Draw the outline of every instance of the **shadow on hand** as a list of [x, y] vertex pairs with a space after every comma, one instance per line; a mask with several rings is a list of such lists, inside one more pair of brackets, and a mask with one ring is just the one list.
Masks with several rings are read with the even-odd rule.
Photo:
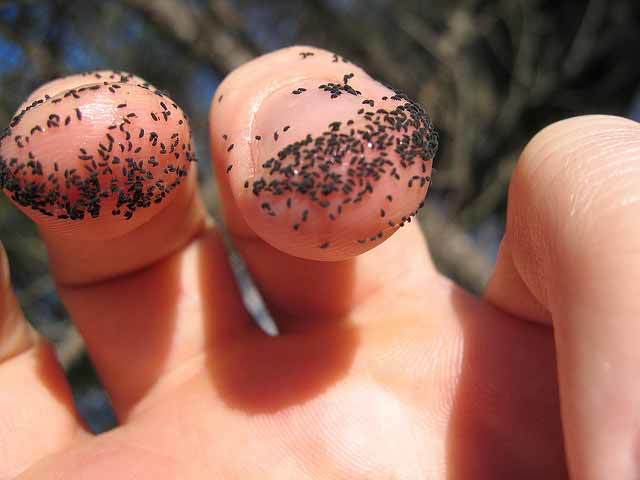
[[177, 314], [176, 307], [181, 290], [182, 255], [178, 253], [169, 256], [145, 269], [91, 286], [61, 290], [61, 296], [85, 341], [92, 361], [96, 367], [101, 381], [111, 397], [120, 421], [125, 420], [129, 412], [148, 392], [158, 381], [165, 371], [176, 328]]
[[79, 421], [83, 421], [74, 407], [74, 403], [71, 389], [57, 359], [52, 346], [47, 343], [40, 343], [34, 350], [36, 361], [36, 370], [39, 378], [42, 384], [63, 408], [68, 411], [71, 416], [76, 417]]
[[[229, 309], [220, 308], [220, 292], [236, 293], [238, 286], [224, 283], [224, 278], [230, 278], [230, 269], [227, 261], [221, 262], [221, 257], [228, 255], [218, 235], [214, 242], [209, 242], [200, 252], [200, 284], [209, 348], [209, 357], [207, 361], [215, 388], [223, 401], [231, 408], [240, 410], [251, 414], [274, 413], [286, 408], [302, 404], [320, 395], [343, 378], [349, 371], [358, 343], [358, 330], [346, 319], [317, 319], [324, 324], [308, 331], [284, 334], [276, 337], [269, 337], [253, 324], [247, 313], [243, 313], [239, 319], [237, 312], [247, 312], [239, 305], [228, 305]], [[332, 284], [318, 284], [326, 281], [310, 277], [305, 279], [307, 288], [326, 293], [328, 301], [346, 305], [352, 293], [354, 282], [354, 263], [345, 270], [339, 281], [325, 279]], [[229, 275], [216, 275], [210, 266], [217, 264], [226, 266]], [[281, 271], [282, 276], [287, 277], [287, 271]], [[309, 319], [300, 318], [301, 324]], [[240, 295], [227, 295], [234, 298]]]
[[450, 480], [517, 479], [567, 479], [556, 375], [556, 364], [552, 330], [545, 326], [514, 318], [502, 313], [460, 289], [454, 288], [452, 301], [463, 330], [464, 342], [464, 355], [450, 422], [447, 445]]

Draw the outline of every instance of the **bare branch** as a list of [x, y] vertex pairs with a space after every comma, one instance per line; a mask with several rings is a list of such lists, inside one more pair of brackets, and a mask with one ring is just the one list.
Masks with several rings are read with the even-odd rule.
[[85, 345], [83, 339], [75, 328], [70, 326], [66, 330], [64, 338], [59, 342], [56, 348], [56, 355], [63, 368], [67, 371], [80, 360], [85, 351]]
[[471, 241], [468, 235], [455, 223], [445, 217], [437, 207], [427, 203], [420, 216], [420, 220], [427, 234], [429, 242], [429, 248], [437, 264], [447, 275], [452, 277], [468, 289], [476, 293], [480, 293], [486, 284], [492, 271], [492, 263]]
[[589, 58], [590, 54], [594, 49], [594, 44], [600, 40], [595, 34], [597, 29], [602, 23], [604, 17], [604, 13], [608, 7], [608, 3], [602, 0], [590, 0], [587, 5], [579, 27], [576, 33], [563, 65], [563, 71], [568, 76], [575, 76], [583, 69]]
[[[225, 74], [250, 60], [260, 53], [244, 34], [235, 34], [214, 14], [195, 10], [188, 5], [178, 0], [122, 0], [129, 6], [145, 15], [160, 29], [167, 33], [178, 43], [184, 47], [198, 58], [213, 66], [220, 74]], [[219, 7], [215, 12], [221, 14]]]

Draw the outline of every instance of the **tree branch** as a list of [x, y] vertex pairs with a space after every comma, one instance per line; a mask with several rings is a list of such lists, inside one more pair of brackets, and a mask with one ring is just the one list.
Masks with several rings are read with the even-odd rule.
[[227, 73], [250, 60], [260, 53], [259, 49], [251, 42], [245, 34], [230, 31], [229, 27], [220, 20], [215, 13], [220, 14], [220, 8], [213, 9], [206, 13], [195, 10], [178, 0], [122, 0], [126, 5], [148, 17], [155, 26], [169, 35], [180, 45], [188, 49], [194, 56], [210, 65], [218, 72], [223, 75]]
[[472, 243], [468, 235], [455, 223], [445, 217], [438, 208], [432, 204], [427, 203], [420, 215], [420, 221], [427, 233], [429, 248], [435, 262], [444, 273], [456, 280], [464, 287], [475, 293], [480, 293], [484, 288], [491, 274], [493, 268], [490, 259], [480, 253], [479, 249]]

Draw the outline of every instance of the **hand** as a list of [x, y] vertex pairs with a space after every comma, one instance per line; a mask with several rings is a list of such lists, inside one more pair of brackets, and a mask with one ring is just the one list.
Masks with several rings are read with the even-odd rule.
[[[211, 111], [211, 142], [226, 224], [278, 324], [281, 336], [270, 338], [255, 327], [245, 309], [229, 267], [219, 228], [208, 218], [197, 191], [188, 124], [179, 107], [137, 78], [106, 73], [69, 77], [43, 86], [24, 105], [46, 98], [20, 116], [0, 148], [4, 189], [37, 224], [46, 244], [58, 290], [79, 329], [122, 424], [112, 432], [92, 437], [75, 413], [68, 385], [46, 342], [27, 326], [11, 290], [4, 261], [0, 318], [0, 478], [39, 479], [472, 479], [541, 478], [628, 479], [638, 476], [639, 335], [640, 321], [638, 215], [640, 128], [635, 122], [611, 117], [584, 117], [557, 123], [536, 136], [522, 154], [511, 184], [507, 230], [495, 271], [483, 300], [471, 296], [435, 271], [420, 229], [409, 221], [392, 236], [402, 219], [416, 210], [428, 187], [433, 143], [420, 145], [420, 138], [435, 139], [418, 111], [419, 137], [407, 140], [419, 154], [415, 163], [400, 167], [404, 151], [378, 144], [365, 151], [367, 162], [385, 152], [390, 163], [378, 178], [362, 170], [348, 177], [373, 184], [360, 202], [336, 206], [348, 193], [331, 191], [326, 209], [304, 188], [277, 196], [287, 179], [308, 180], [292, 158], [318, 143], [289, 148], [275, 174], [261, 166], [285, 147], [305, 138], [332, 140], [331, 128], [362, 145], [362, 134], [349, 131], [372, 123], [356, 110], [394, 109], [409, 102], [377, 83], [358, 68], [323, 50], [295, 46], [260, 58], [232, 73], [216, 92]], [[345, 172], [323, 145], [309, 156], [319, 162], [306, 171]], [[265, 189], [260, 178], [282, 182]], [[395, 166], [401, 181], [388, 175]], [[42, 164], [29, 163], [29, 151]], [[99, 90], [80, 87], [98, 82]]]

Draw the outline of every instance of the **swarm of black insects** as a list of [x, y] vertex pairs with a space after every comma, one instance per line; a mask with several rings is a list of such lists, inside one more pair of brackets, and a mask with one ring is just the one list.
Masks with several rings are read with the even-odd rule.
[[[329, 220], [337, 220], [348, 205], [365, 201], [385, 175], [397, 182], [404, 182], [407, 188], [426, 188], [431, 180], [428, 168], [438, 149], [438, 135], [426, 110], [404, 94], [390, 87], [395, 95], [379, 98], [388, 106], [389, 101], [393, 102], [393, 108], [376, 108], [376, 99], [363, 97], [362, 92], [350, 84], [355, 73], [346, 73], [341, 82], [329, 82], [318, 85], [318, 89], [326, 93], [328, 101], [339, 101], [344, 94], [362, 98], [361, 106], [350, 120], [330, 122], [323, 134], [306, 136], [285, 144], [275, 155], [262, 164], [264, 174], [243, 183], [256, 197], [266, 197], [260, 204], [265, 215], [277, 216], [268, 198], [286, 196], [286, 208], [292, 208], [293, 195], [303, 196], [309, 201], [325, 210]], [[386, 224], [393, 229], [410, 221], [417, 210], [397, 219], [388, 219]], [[309, 208], [300, 211], [300, 218], [291, 225], [296, 232], [309, 217]], [[273, 132], [272, 142], [277, 142], [290, 127], [286, 125], [282, 131]], [[303, 98], [308, 89], [300, 87], [292, 89], [291, 94]], [[317, 56], [314, 52], [303, 51], [298, 54], [302, 60]], [[360, 239], [360, 243], [381, 238], [383, 231], [367, 239]], [[346, 61], [333, 53], [332, 62]], [[380, 208], [380, 217], [386, 217], [386, 209]], [[393, 196], [386, 195], [387, 202], [393, 202]], [[324, 242], [319, 246], [326, 249], [330, 243]], [[254, 141], [263, 141], [262, 136], [256, 136]], [[227, 166], [227, 174], [232, 170], [233, 164]], [[233, 142], [227, 149], [229, 153], [234, 147]], [[230, 140], [226, 133], [223, 140]], [[412, 174], [405, 174], [411, 168]], [[389, 158], [392, 151], [394, 158]]]
[[[128, 72], [86, 72], [87, 84], [81, 87], [68, 89], [55, 96], [45, 95], [29, 104], [13, 117], [9, 125], [0, 136], [0, 185], [19, 206], [36, 211], [44, 215], [61, 219], [80, 220], [86, 216], [97, 217], [102, 214], [104, 205], [108, 203], [111, 214], [131, 220], [136, 210], [162, 202], [181, 182], [188, 173], [188, 164], [196, 159], [191, 146], [187, 116], [166, 94]], [[153, 111], [127, 103], [114, 104], [117, 121], [106, 127], [101, 140], [88, 148], [79, 138], [76, 154], [81, 166], [73, 168], [66, 168], [39, 153], [42, 141], [49, 133], [71, 128], [83, 121], [83, 100], [97, 98], [101, 95], [122, 97], [122, 91], [138, 88], [155, 99], [158, 108]], [[29, 112], [47, 105], [52, 112], [43, 124], [28, 124]], [[142, 128], [139, 121], [141, 115], [148, 115], [152, 123], [162, 127], [158, 131]], [[6, 155], [8, 142], [14, 143], [13, 154]], [[176, 130], [167, 134], [167, 126]], [[144, 148], [145, 156], [140, 156]]]
[[[195, 158], [192, 150], [187, 116], [165, 93], [127, 72], [88, 72], [86, 85], [34, 100], [17, 114], [0, 136], [0, 185], [17, 204], [47, 216], [67, 220], [78, 220], [103, 214], [106, 206], [111, 214], [131, 219], [137, 210], [162, 202], [182, 182]], [[376, 105], [378, 99], [365, 97], [353, 84], [355, 73], [346, 73], [340, 82], [328, 82], [318, 85], [318, 89], [327, 94], [327, 101], [339, 101], [343, 95], [363, 98], [352, 119], [330, 122], [324, 132], [284, 142], [280, 138], [291, 129], [289, 125], [275, 131], [269, 141], [284, 143], [275, 155], [262, 164], [263, 174], [244, 182], [244, 187], [263, 199], [260, 204], [263, 212], [271, 217], [276, 215], [269, 198], [287, 196], [286, 207], [292, 209], [294, 194], [323, 209], [330, 220], [337, 220], [347, 207], [367, 200], [384, 177], [405, 184], [407, 189], [417, 188], [426, 189], [431, 180], [428, 171], [438, 147], [438, 136], [426, 110], [399, 91], [379, 99], [386, 108]], [[133, 90], [142, 91], [157, 107], [149, 111], [148, 102], [137, 106], [135, 101], [112, 102], [116, 121], [105, 127], [100, 140], [89, 146], [78, 139], [75, 155], [79, 161], [70, 168], [44, 157], [39, 148], [47, 134], [74, 127], [83, 121], [83, 110], [90, 101], [101, 96], [117, 95], [117, 99], [128, 98], [122, 93]], [[388, 218], [383, 206], [378, 213], [392, 229], [402, 226], [418, 211], [396, 218]], [[49, 117], [39, 124], [28, 124], [28, 113], [45, 105], [49, 107]], [[299, 219], [291, 225], [295, 232], [309, 219], [309, 207], [300, 209]], [[290, 93], [303, 99], [308, 89], [299, 86]], [[316, 52], [297, 52], [301, 60], [316, 57]], [[381, 238], [383, 231], [367, 239], [359, 239], [360, 243]], [[333, 53], [331, 63], [348, 62]], [[230, 142], [225, 150], [230, 154], [236, 144]], [[319, 246], [326, 249], [330, 242], [324, 242]], [[393, 202], [393, 196], [386, 195], [387, 202]], [[227, 173], [234, 167], [230, 161]]]

